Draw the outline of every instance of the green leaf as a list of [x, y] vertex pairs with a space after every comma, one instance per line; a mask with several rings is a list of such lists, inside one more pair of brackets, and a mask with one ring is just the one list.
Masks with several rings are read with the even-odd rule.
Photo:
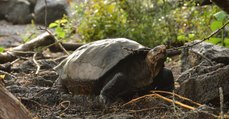
[[208, 40], [206, 41], [214, 44], [215, 44], [219, 43], [221, 40], [221, 38], [213, 38], [215, 37], [211, 38]]
[[223, 11], [222, 11], [215, 13], [213, 16], [219, 21], [223, 21], [226, 17], [227, 16], [225, 12]]
[[0, 47], [0, 53], [2, 53], [3, 52], [5, 48], [4, 47]]
[[51, 23], [49, 26], [49, 28], [53, 28], [57, 27], [58, 24], [56, 23]]
[[192, 39], [193, 38], [195, 37], [195, 34], [188, 34], [188, 37]]
[[220, 28], [221, 26], [222, 28], [223, 23], [220, 21], [215, 21], [211, 23], [210, 27], [212, 31], [214, 31]]
[[65, 38], [66, 33], [65, 32], [63, 28], [59, 27], [57, 27], [55, 31], [56, 31], [57, 36], [61, 38]]
[[227, 39], [224, 39], [224, 44], [225, 42], [226, 47], [229, 47], [229, 38], [225, 38]]
[[181, 41], [186, 40], [186, 36], [184, 35], [179, 35], [177, 38], [178, 41]]
[[62, 19], [59, 21], [63, 24], [68, 22], [68, 20], [66, 19]]

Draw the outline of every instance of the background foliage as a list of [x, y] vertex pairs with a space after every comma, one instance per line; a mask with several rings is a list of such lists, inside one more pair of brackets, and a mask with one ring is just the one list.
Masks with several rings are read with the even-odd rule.
[[[178, 2], [173, 0], [91, 0], [75, 6], [75, 13], [73, 17], [69, 20], [67, 27], [56, 25], [58, 30], [58, 34], [62, 34], [61, 37], [66, 36], [67, 33], [60, 33], [67, 31], [64, 29], [69, 29], [74, 30], [80, 35], [83, 42], [89, 42], [101, 39], [108, 38], [125, 37], [136, 41], [142, 44], [147, 46], [152, 47], [156, 45], [164, 43], [175, 46], [190, 41], [197, 39], [201, 39], [205, 37], [212, 32], [221, 26], [229, 18], [226, 14], [214, 5], [202, 6], [197, 5], [195, 2], [189, 1], [182, 1]], [[228, 29], [223, 29], [225, 30], [218, 34], [209, 40], [207, 41], [220, 45], [229, 46]]]

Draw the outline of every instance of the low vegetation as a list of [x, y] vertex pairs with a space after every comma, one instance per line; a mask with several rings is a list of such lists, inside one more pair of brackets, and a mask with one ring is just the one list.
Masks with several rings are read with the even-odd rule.
[[[56, 33], [59, 37], [63, 38], [69, 36], [65, 34], [69, 34], [74, 33], [71, 31], [76, 31], [80, 35], [83, 42], [89, 42], [101, 39], [108, 38], [123, 37], [127, 38], [132, 39], [142, 44], [147, 46], [152, 47], [159, 44], [166, 43], [164, 44], [175, 46], [179, 44], [197, 39], [201, 39], [205, 37], [212, 32], [223, 25], [223, 24], [228, 18], [228, 16], [216, 6], [212, 5], [204, 6], [200, 6], [196, 3], [192, 1], [179, 2], [175, 2], [171, 0], [102, 0], [91, 0], [78, 5], [74, 6], [75, 14], [70, 18], [65, 17], [61, 20], [65, 22], [56, 22], [49, 27], [56, 27]], [[226, 34], [227, 29], [224, 30], [207, 41], [217, 44], [229, 47], [229, 40], [227, 32]], [[68, 20], [68, 22], [64, 21]]]

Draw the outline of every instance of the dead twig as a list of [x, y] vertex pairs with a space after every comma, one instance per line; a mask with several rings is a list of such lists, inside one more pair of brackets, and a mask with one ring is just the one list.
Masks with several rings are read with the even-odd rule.
[[125, 106], [137, 101], [144, 98], [148, 97], [152, 97], [156, 95], [157, 94], [147, 94], [149, 95], [145, 95], [140, 97], [135, 98], [124, 104], [121, 106]]
[[11, 62], [10, 65], [12, 65], [20, 60], [20, 58], [17, 58], [17, 59]]
[[13, 75], [7, 72], [0, 70], [0, 73], [7, 75], [15, 79], [17, 78]]
[[37, 53], [34, 53], [33, 57], [33, 61], [36, 65], [37, 68], [35, 74], [37, 75], [38, 74], [40, 70], [40, 66], [38, 62], [36, 60]]
[[133, 114], [131, 113], [139, 113], [148, 111], [152, 110], [165, 109], [169, 109], [165, 107], [151, 107], [153, 108], [148, 108], [137, 110], [129, 110], [125, 113]]
[[166, 91], [154, 90], [153, 90], [149, 92], [156, 93], [162, 93], [166, 94], [173, 95], [179, 98], [192, 103], [198, 106], [202, 106], [202, 104], [192, 101], [192, 100], [182, 96], [175, 93], [170, 92]]
[[[68, 101], [62, 101], [59, 105], [62, 107], [60, 108], [64, 108], [63, 112], [65, 112], [70, 106], [70, 101], [66, 100]], [[65, 103], [67, 103], [67, 106], [65, 106]]]
[[173, 103], [173, 108], [175, 116], [178, 118], [177, 111], [176, 111], [175, 98], [175, 94], [173, 89], [172, 95], [173, 93], [172, 98], [173, 102], [172, 105]]
[[[123, 105], [124, 106], [128, 105], [141, 99], [148, 97], [157, 97], [171, 103], [174, 103], [172, 102], [174, 101], [170, 99], [165, 97], [158, 94], [147, 94], [149, 95], [145, 95], [134, 99], [128, 102]], [[181, 107], [191, 110], [195, 110], [196, 108], [182, 103], [177, 101], [174, 102], [177, 106], [178, 105]]]
[[223, 109], [224, 105], [223, 107], [224, 100], [223, 91], [222, 87], [219, 88], [220, 102], [220, 119], [224, 119], [224, 114]]
[[205, 41], [209, 39], [213, 36], [220, 32], [222, 30], [229, 24], [229, 19], [224, 25], [210, 34], [210, 35], [203, 39], [199, 42], [197, 42], [189, 46], [190, 47], [194, 46]]
[[47, 27], [47, 0], [45, 0], [45, 15], [44, 19], [45, 23], [45, 27]]
[[[177, 101], [174, 101], [174, 103], [184, 108], [191, 110], [195, 110], [196, 108], [182, 103]], [[158, 94], [156, 94], [156, 96], [168, 102], [173, 103], [173, 100], [170, 99], [165, 97]]]

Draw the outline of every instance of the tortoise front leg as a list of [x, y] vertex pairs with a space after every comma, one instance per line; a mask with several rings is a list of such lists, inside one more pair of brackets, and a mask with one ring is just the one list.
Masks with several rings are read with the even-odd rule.
[[168, 91], [172, 92], [174, 89], [174, 79], [172, 71], [166, 68], [162, 68], [158, 75], [157, 76], [154, 80], [153, 84], [151, 85], [153, 89], [154, 88], [153, 90], [157, 90]]
[[124, 74], [120, 73], [116, 73], [112, 79], [112, 80], [109, 81], [103, 88], [100, 93], [100, 100], [105, 104], [109, 104], [113, 102], [114, 102], [114, 101], [117, 97], [122, 95], [131, 90], [130, 89], [130, 88], [128, 84], [128, 80], [126, 76]]

